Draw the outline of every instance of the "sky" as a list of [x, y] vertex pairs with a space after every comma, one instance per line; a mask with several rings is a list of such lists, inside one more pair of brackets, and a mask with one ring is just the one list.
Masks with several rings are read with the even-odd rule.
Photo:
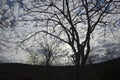
[[[40, 25], [35, 25], [35, 22], [31, 22], [31, 21], [23, 23], [24, 22], [20, 21], [12, 24], [11, 25], [11, 26], [15, 25], [16, 26], [11, 28], [11, 27], [0, 29], [1, 32], [0, 32], [2, 36], [8, 40], [9, 38], [9, 42], [6, 43], [9, 47], [2, 51], [0, 55], [0, 56], [4, 58], [1, 59], [5, 59], [7, 60], [3, 62], [15, 62], [26, 63], [28, 59], [29, 53], [19, 48], [15, 42], [18, 42], [23, 40], [27, 37], [28, 37], [36, 31], [42, 30], [41, 29], [41, 27], [36, 27]], [[104, 59], [100, 59], [105, 57], [102, 56], [106, 55], [106, 51], [110, 51], [114, 54], [115, 58], [119, 56], [120, 56], [120, 38], [120, 29], [114, 28], [113, 27], [111, 31], [108, 25], [105, 29], [104, 27], [98, 26], [93, 33], [93, 36], [90, 37], [92, 38], [91, 40], [92, 52], [95, 54], [100, 54], [100, 56], [98, 60], [96, 58], [95, 63], [100, 62], [104, 60], [105, 61]], [[37, 14], [23, 15], [22, 15], [24, 12], [24, 10], [20, 8], [24, 6], [22, 6], [17, 4], [13, 4], [14, 0], [5, 0], [8, 1], [7, 5], [4, 6], [3, 9], [11, 9], [14, 10], [14, 16], [10, 17], [10, 20], [16, 19], [17, 20], [22, 20], [23, 18], [26, 19], [30, 19], [37, 16], [38, 17], [42, 17], [42, 16]], [[109, 19], [107, 20], [111, 20], [120, 19], [120, 14], [116, 15], [114, 15], [111, 17], [108, 16]], [[24, 43], [25, 47], [30, 47], [31, 44], [33, 39], [26, 41], [26, 43]], [[29, 2], [31, 1], [27, 0], [23, 2], [26, 3], [31, 3]], [[69, 46], [65, 45], [66, 48], [69, 49], [70, 49]], [[77, 25], [80, 26], [84, 26], [81, 24]], [[9, 6], [15, 7], [13, 9]], [[106, 34], [104, 34], [104, 32], [106, 29]], [[31, 6], [30, 4], [27, 6]], [[10, 43], [11, 42], [13, 43]]]

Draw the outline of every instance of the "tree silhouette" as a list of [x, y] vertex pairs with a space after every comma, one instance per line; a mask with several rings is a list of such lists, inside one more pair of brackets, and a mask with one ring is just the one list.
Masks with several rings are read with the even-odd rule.
[[[41, 27], [41, 30], [37, 30], [32, 34], [26, 38], [22, 41], [19, 43], [23, 43], [27, 40], [35, 36], [40, 33], [44, 33], [49, 35], [57, 39], [62, 42], [66, 43], [71, 49], [74, 54], [74, 58], [76, 69], [76, 80], [78, 80], [79, 74], [78, 75], [79, 68], [85, 65], [90, 54], [91, 48], [91, 42], [92, 34], [94, 35], [93, 33], [97, 27], [110, 27], [112, 33], [112, 28], [115, 27], [119, 27], [120, 17], [119, 19], [120, 9], [120, 4], [119, 0], [29, 0], [17, 0], [15, 1], [19, 3], [19, 8], [23, 10], [24, 13], [20, 15], [22, 19], [14, 19], [17, 18], [11, 15], [14, 10], [14, 9], [12, 5], [14, 4], [14, 1], [6, 0], [8, 2], [6, 3], [12, 11], [8, 12], [3, 10], [2, 12], [0, 11], [1, 18], [0, 25], [5, 26], [6, 26], [8, 20], [9, 26], [14, 25], [14, 22], [26, 22], [30, 21], [31, 22], [35, 22], [35, 25], [33, 26]], [[7, 18], [5, 14], [5, 13], [8, 13]], [[12, 20], [10, 18], [10, 20], [8, 19], [12, 16]], [[113, 17], [116, 16], [116, 17], [114, 20]], [[49, 57], [47, 57], [48, 59], [49, 62]], [[10, 16], [9, 14], [10, 12]]]
[[[78, 80], [79, 78], [79, 67], [81, 67], [85, 65], [89, 56], [91, 49], [91, 40], [93, 32], [96, 28], [97, 27], [105, 27], [110, 26], [110, 27], [115, 25], [117, 20], [108, 20], [114, 16], [111, 15], [115, 14], [119, 14], [119, 10], [118, 6], [119, 1], [117, 0], [58, 0], [40, 0], [42, 1], [37, 0], [33, 0], [30, 4], [31, 4], [31, 6], [27, 6], [24, 2], [21, 3], [24, 7], [27, 15], [34, 14], [38, 15], [31, 19], [23, 19], [18, 21], [36, 21], [36, 25], [42, 26], [43, 27], [47, 27], [47, 30], [41, 30], [36, 32], [32, 35], [24, 40], [23, 41], [23, 42], [29, 39], [37, 34], [42, 32], [43, 33], [48, 34], [63, 42], [67, 44], [71, 47], [72, 51], [74, 54], [74, 59], [76, 68], [76, 72], [75, 75], [76, 75], [75, 79]], [[81, 72], [82, 74], [82, 71]]]
[[40, 65], [50, 66], [56, 63], [58, 61], [54, 61], [61, 58], [62, 57], [63, 57], [67, 56], [68, 52], [67, 54], [67, 50], [63, 49], [64, 46], [62, 46], [63, 44], [58, 41], [58, 40], [53, 37], [49, 36], [51, 35], [46, 34], [46, 35], [39, 36], [38, 34], [39, 37], [34, 39], [34, 42], [36, 43], [32, 43], [31, 47], [25, 48], [21, 48], [24, 50], [30, 53], [30, 57], [29, 61], [30, 59], [29, 63]]
[[[90, 41], [91, 43], [91, 36], [96, 27], [101, 26], [108, 26], [109, 22], [110, 23], [112, 22], [108, 20], [108, 16], [112, 18], [112, 15], [115, 14], [119, 14], [119, 7], [118, 9], [119, 3], [118, 5], [119, 1], [117, 0], [58, 0], [44, 0], [46, 1], [41, 0], [41, 1], [34, 0], [29, 4], [32, 6], [28, 6], [23, 2], [18, 1], [20, 4], [24, 6], [25, 11], [27, 15], [32, 14], [41, 14], [31, 19], [23, 19], [18, 21], [37, 21], [36, 25], [37, 24], [39, 23], [40, 26], [44, 26], [49, 28], [46, 30], [41, 30], [36, 32], [32, 35], [24, 40], [24, 41], [29, 39], [35, 35], [41, 32], [48, 34], [56, 38], [69, 45], [71, 48], [75, 56], [75, 65], [79, 67], [80, 66], [85, 65], [89, 55], [91, 48]], [[113, 27], [115, 25], [115, 21], [117, 21], [118, 20], [114, 20], [112, 23]]]

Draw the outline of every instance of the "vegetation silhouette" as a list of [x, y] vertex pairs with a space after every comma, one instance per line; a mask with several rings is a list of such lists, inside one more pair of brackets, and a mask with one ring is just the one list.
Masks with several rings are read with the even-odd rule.
[[[75, 76], [75, 66], [44, 66], [32, 65], [16, 63], [1, 63], [0, 66], [0, 80], [74, 80]], [[82, 73], [82, 74], [79, 74], [80, 78], [79, 80], [120, 80], [120, 58], [116, 58], [118, 59], [115, 59], [105, 62], [89, 65], [85, 65], [82, 70]], [[81, 73], [81, 71], [79, 71], [80, 73]]]

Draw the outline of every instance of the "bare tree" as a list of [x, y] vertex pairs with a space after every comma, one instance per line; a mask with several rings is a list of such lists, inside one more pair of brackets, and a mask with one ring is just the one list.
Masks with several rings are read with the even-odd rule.
[[51, 66], [49, 65], [55, 64], [56, 60], [62, 57], [68, 56], [67, 55], [68, 53], [66, 52], [68, 51], [63, 48], [65, 47], [60, 45], [64, 45], [58, 41], [58, 40], [54, 38], [49, 36], [50, 35], [45, 34], [47, 35], [42, 35], [34, 39], [33, 42], [36, 42], [34, 43], [35, 44], [31, 43], [32, 48], [28, 47], [29, 48], [23, 49], [30, 53], [30, 62], [33, 64], [41, 64], [47, 66]]
[[[57, 40], [54, 38], [50, 37], [48, 38], [49, 35], [46, 35], [41, 38], [45, 41], [43, 42], [44, 41], [40, 42], [40, 41], [41, 40], [37, 41], [39, 45], [40, 49], [38, 49], [40, 53], [44, 55], [45, 57], [45, 65], [47, 66], [51, 65], [54, 61], [55, 59], [68, 55], [64, 52], [66, 51], [62, 48], [63, 46], [61, 48], [61, 43]], [[49, 40], [48, 41], [48, 39], [49, 39]]]
[[[93, 33], [97, 27], [105, 27], [110, 27], [110, 30], [113, 26], [118, 27], [119, 27], [120, 18], [119, 17], [120, 5], [119, 0], [23, 0], [16, 0], [19, 4], [20, 8], [26, 13], [21, 16], [22, 19], [15, 20], [12, 16], [13, 20], [7, 21], [10, 20], [5, 18], [4, 23], [2, 19], [0, 22], [0, 25], [4, 26], [3, 25], [8, 21], [9, 24], [13, 26], [15, 21], [20, 22], [35, 22], [35, 26], [36, 26], [40, 27], [41, 29], [42, 30], [38, 30], [29, 36], [21, 42], [19, 43], [22, 43], [35, 36], [40, 33], [44, 33], [49, 35], [67, 44], [71, 49], [74, 54], [74, 60], [76, 68], [76, 71], [78, 70], [80, 66], [84, 66], [85, 65], [90, 54], [91, 46], [90, 42], [92, 37], [91, 37]], [[49, 46], [49, 48], [42, 44], [41, 46], [43, 46], [43, 50], [40, 50], [47, 53], [46, 58], [46, 64], [49, 65], [51, 61], [51, 50]], [[76, 80], [78, 80], [78, 73], [76, 72]], [[116, 15], [116, 19], [112, 19], [114, 15], [115, 17]], [[42, 28], [45, 28], [43, 27], [47, 27], [46, 30]], [[10, 8], [13, 10], [13, 7]], [[11, 5], [9, 4], [8, 4], [9, 6]], [[46, 50], [47, 48], [48, 50], [48, 51]], [[1, 11], [0, 14], [1, 16]], [[11, 16], [11, 11], [10, 14]]]
[[38, 59], [41, 58], [37, 55], [39, 54], [33, 53], [28, 51], [30, 55], [28, 57], [28, 61], [27, 62], [28, 64], [37, 65], [42, 65], [42, 62]]
[[[120, 13], [119, 10], [119, 4], [120, 6], [119, 0], [43, 0], [33, 0], [33, 2], [29, 4], [31, 4], [31, 6], [27, 6], [25, 2], [22, 2], [22, 3], [18, 1], [19, 3], [23, 5], [27, 15], [32, 14], [41, 14], [31, 19], [23, 19], [18, 21], [37, 21], [36, 25], [39, 24], [40, 26], [44, 26], [49, 27], [50, 30], [41, 30], [36, 32], [32, 35], [26, 39], [24, 41], [28, 39], [41, 32], [48, 34], [56, 38], [69, 45], [71, 48], [75, 56], [75, 65], [79, 67], [80, 66], [85, 65], [89, 55], [91, 48], [90, 44], [91, 40], [91, 36], [96, 27], [101, 26], [106, 26], [104, 27], [110, 26], [110, 27], [114, 25], [114, 26], [117, 24], [115, 24], [117, 20], [108, 20], [108, 16], [110, 18], [112, 18], [112, 15], [116, 15]], [[112, 25], [109, 25], [110, 24]]]

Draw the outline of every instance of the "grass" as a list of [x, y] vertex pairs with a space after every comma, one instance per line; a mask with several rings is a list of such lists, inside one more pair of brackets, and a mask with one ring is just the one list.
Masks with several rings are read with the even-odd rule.
[[[15, 63], [4, 63], [2, 64], [1, 62], [0, 67], [0, 80], [75, 80], [75, 67], [73, 66], [53, 66], [47, 67], [43, 66], [31, 65]], [[90, 65], [86, 65], [82, 70], [82, 74], [80, 70], [79, 71], [79, 75], [81, 79], [79, 80], [120, 80], [120, 58], [117, 59], [116, 59], [109, 61], [101, 63]]]

